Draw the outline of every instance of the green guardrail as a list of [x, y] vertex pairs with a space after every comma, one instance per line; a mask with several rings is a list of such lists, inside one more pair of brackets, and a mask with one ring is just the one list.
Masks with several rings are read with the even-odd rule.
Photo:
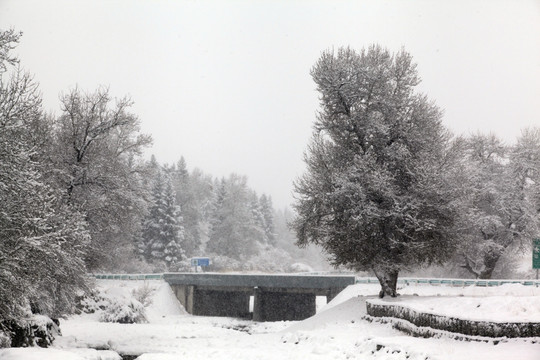
[[[439, 279], [417, 278], [399, 278], [397, 283], [407, 285], [414, 284], [418, 285], [449, 286], [474, 286], [487, 287], [498, 286], [506, 284], [521, 284], [527, 286], [540, 286], [540, 280], [483, 280], [461, 279]], [[91, 276], [97, 279], [120, 280], [158, 280], [163, 279], [163, 274], [91, 274]], [[363, 277], [356, 277], [356, 284], [379, 284], [378, 278]]]
[[[458, 279], [439, 279], [417, 278], [402, 278], [398, 280], [398, 284], [414, 285], [453, 286], [472, 286], [489, 287], [498, 286], [506, 284], [521, 284], [527, 286], [540, 286], [540, 280], [480, 280]], [[356, 277], [356, 284], [372, 284], [379, 283], [378, 278]]]
[[163, 274], [92, 274], [91, 276], [97, 279], [118, 280], [159, 280], [163, 278]]

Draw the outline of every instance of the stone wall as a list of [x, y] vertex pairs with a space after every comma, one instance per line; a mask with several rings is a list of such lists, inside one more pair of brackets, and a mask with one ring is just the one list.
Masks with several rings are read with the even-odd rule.
[[540, 336], [540, 323], [531, 322], [526, 323], [505, 322], [501, 323], [460, 319], [453, 317], [424, 313], [403, 306], [392, 304], [374, 304], [366, 301], [367, 314], [374, 317], [388, 317], [402, 319], [407, 321], [419, 327], [427, 327], [440, 330], [472, 336], [517, 338], [518, 337], [536, 337]]

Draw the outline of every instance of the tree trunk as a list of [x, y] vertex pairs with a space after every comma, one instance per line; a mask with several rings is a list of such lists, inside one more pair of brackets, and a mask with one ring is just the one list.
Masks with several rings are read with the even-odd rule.
[[472, 274], [478, 279], [491, 279], [494, 270], [503, 252], [502, 251], [497, 253], [491, 252], [486, 253], [482, 259], [483, 269], [477, 271], [471, 264], [471, 260], [465, 255], [464, 255], [465, 264], [460, 266]]
[[478, 275], [478, 279], [491, 279], [493, 270], [495, 270], [492, 268], [484, 271], [483, 271]]
[[386, 295], [393, 297], [397, 297], [397, 283], [398, 275], [399, 271], [394, 269], [375, 268], [374, 266], [373, 270], [381, 286], [381, 290], [378, 297], [382, 298]]

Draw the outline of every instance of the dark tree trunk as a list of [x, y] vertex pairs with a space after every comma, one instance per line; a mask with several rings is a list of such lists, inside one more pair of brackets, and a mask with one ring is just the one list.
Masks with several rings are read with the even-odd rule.
[[381, 290], [378, 296], [382, 298], [386, 295], [393, 297], [397, 297], [397, 283], [398, 275], [399, 271], [392, 269], [386, 269], [372, 268], [381, 286]]
[[471, 264], [471, 262], [468, 257], [464, 255], [465, 264], [461, 266], [472, 274], [478, 279], [491, 279], [494, 270], [503, 252], [496, 252], [498, 253], [490, 252], [486, 253], [483, 258], [483, 270], [475, 270]]

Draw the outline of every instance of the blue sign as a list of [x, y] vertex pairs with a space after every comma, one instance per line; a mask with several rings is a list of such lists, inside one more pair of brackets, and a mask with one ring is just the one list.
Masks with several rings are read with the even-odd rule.
[[191, 261], [191, 265], [194, 267], [198, 266], [205, 267], [209, 266], [210, 264], [210, 259], [205, 257], [198, 257], [196, 258], [192, 258]]

